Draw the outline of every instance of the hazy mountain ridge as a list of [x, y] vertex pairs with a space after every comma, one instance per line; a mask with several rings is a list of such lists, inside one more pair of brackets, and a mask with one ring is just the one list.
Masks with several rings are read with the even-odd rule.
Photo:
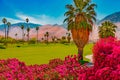
[[[39, 34], [39, 40], [41, 40], [41, 38], [44, 38], [44, 34], [47, 32], [49, 32], [50, 36], [49, 37], [50, 40], [53, 36], [55, 36], [58, 38], [62, 38], [60, 37], [65, 36], [68, 31], [67, 30], [67, 29], [62, 26], [58, 25], [59, 24], [52, 25], [48, 24], [46, 25], [38, 26], [39, 28], [39, 32], [38, 30]], [[17, 34], [17, 39], [22, 39], [22, 29], [18, 26], [13, 26], [15, 27], [11, 27], [9, 31], [9, 36], [13, 38], [16, 38], [15, 34], [17, 33], [18, 35]], [[35, 28], [36, 27], [34, 27], [30, 29], [30, 38], [36, 38], [37, 34], [36, 35], [37, 32]], [[0, 30], [0, 35], [4, 36], [4, 31], [2, 30]], [[25, 28], [24, 31], [25, 35], [27, 35], [27, 32]], [[24, 37], [27, 39], [27, 36]]]
[[[67, 24], [64, 24], [66, 23], [59, 25], [60, 24], [55, 24], [51, 25], [53, 24], [41, 25], [37, 24], [29, 23], [30, 29], [31, 27], [30, 34], [30, 38], [32, 38], [36, 37], [36, 32], [35, 27], [39, 26], [39, 39], [40, 39], [45, 36], [43, 35], [47, 32], [51, 33], [50, 34], [50, 38], [53, 36], [57, 36], [59, 38], [63, 36], [65, 36], [68, 31], [67, 30]], [[116, 37], [120, 39], [120, 31], [119, 33], [120, 29], [120, 12], [116, 12], [118, 13], [114, 13], [105, 17], [105, 18], [101, 20], [96, 20], [100, 23], [106, 20], [108, 20], [114, 23], [116, 23], [114, 24], [118, 26], [118, 28], [116, 30]], [[20, 27], [19, 26], [23, 24], [23, 25], [27, 26], [27, 23], [15, 23], [17, 24], [13, 24], [11, 25], [10, 34], [11, 37], [15, 38], [15, 34], [18, 33], [18, 39], [21, 39], [22, 37], [22, 31]], [[98, 35], [98, 25], [96, 24], [95, 23], [94, 28], [90, 36], [90, 40], [94, 41], [92, 40], [97, 40], [99, 38]], [[4, 31], [2, 31], [3, 28], [4, 30], [4, 26], [2, 25], [3, 26], [1, 30], [1, 26], [0, 24], [0, 35], [4, 35]], [[25, 34], [27, 34], [26, 29], [25, 30]]]
[[108, 21], [112, 21], [110, 22], [116, 23], [120, 22], [120, 12], [116, 12], [114, 13], [109, 15], [104, 18], [97, 23], [99, 24], [107, 20]]
[[[40, 27], [41, 26], [45, 26], [43, 25], [31, 23], [28, 23], [28, 24], [24, 22], [25, 23], [21, 22], [19, 23], [11, 24], [10, 28], [11, 27], [20, 27], [22, 25], [26, 26], [25, 27], [26, 29], [28, 25], [30, 28], [35, 28], [39, 26]], [[54, 27], [55, 26], [64, 27], [62, 28], [67, 28], [67, 24], [60, 24], [62, 25], [56, 24], [51, 25], [53, 24], [48, 24], [46, 25], [50, 25]], [[4, 24], [0, 25], [0, 30], [3, 30], [4, 28]], [[6, 24], [6, 26], [7, 26], [7, 25]]]
[[[29, 23], [28, 24], [24, 22], [25, 23], [21, 22], [19, 23], [11, 24], [10, 28], [11, 27], [18, 27], [19, 26], [20, 27], [22, 25], [26, 26], [24, 27], [27, 28], [27, 24], [30, 28], [34, 28], [38, 26], [43, 26], [39, 24]], [[0, 30], [3, 30], [4, 28], [4, 24], [0, 25]], [[7, 26], [7, 25], [6, 24], [6, 26]]]

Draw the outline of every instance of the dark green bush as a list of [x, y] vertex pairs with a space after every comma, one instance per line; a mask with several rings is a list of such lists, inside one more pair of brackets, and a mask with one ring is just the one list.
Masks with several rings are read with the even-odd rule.
[[5, 49], [7, 48], [3, 45], [0, 45], [0, 49]]

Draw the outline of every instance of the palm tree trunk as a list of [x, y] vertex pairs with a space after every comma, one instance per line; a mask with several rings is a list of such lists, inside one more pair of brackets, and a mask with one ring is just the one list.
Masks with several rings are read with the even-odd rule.
[[28, 42], [29, 40], [29, 31], [28, 33]]
[[7, 38], [8, 40], [9, 32], [9, 28], [8, 26], [7, 34]]
[[6, 39], [6, 26], [4, 22], [5, 34], [5, 41]]
[[78, 60], [83, 60], [83, 48], [79, 48], [78, 51]]
[[84, 29], [73, 29], [71, 30], [72, 34], [73, 40], [75, 43], [78, 49], [79, 58], [77, 59], [82, 60], [83, 60], [83, 49], [86, 44], [87, 44], [89, 37], [89, 32], [88, 32], [86, 28], [86, 30]]
[[37, 32], [37, 44], [38, 42], [38, 30]]
[[8, 38], [8, 30], [7, 32], [7, 40]]
[[48, 43], [48, 35], [47, 37], [47, 45]]
[[24, 41], [24, 30], [22, 30], [22, 38]]

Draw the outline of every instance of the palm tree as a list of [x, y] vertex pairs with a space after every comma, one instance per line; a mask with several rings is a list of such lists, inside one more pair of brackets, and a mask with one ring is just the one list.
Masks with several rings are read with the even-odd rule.
[[52, 36], [52, 41], [54, 44], [56, 37], [55, 36]]
[[67, 39], [69, 44], [70, 43], [71, 37], [70, 38], [70, 33], [65, 33], [67, 34]]
[[69, 10], [65, 13], [66, 19], [63, 21], [66, 22], [68, 25], [68, 30], [71, 30], [73, 40], [75, 43], [78, 49], [79, 59], [79, 60], [83, 60], [83, 49], [84, 47], [87, 43], [89, 39], [89, 35], [92, 30], [92, 27], [95, 20], [96, 22], [96, 17], [95, 19], [96, 14], [94, 8], [96, 5], [91, 3], [91, 0], [73, 0], [74, 2], [73, 6], [72, 4], [65, 5], [67, 6], [65, 7]]
[[28, 25], [29, 20], [30, 19], [26, 18], [27, 26], [27, 36], [29, 41], [29, 29], [30, 29]]
[[10, 22], [7, 22], [8, 29], [7, 30], [7, 38], [8, 40], [9, 32], [9, 31], [11, 24]]
[[64, 36], [62, 36], [61, 40], [64, 41], [66, 40], [66, 37]]
[[46, 32], [47, 44], [48, 42], [49, 32]]
[[17, 41], [17, 34], [18, 36], [17, 32], [15, 35]]
[[115, 37], [115, 34], [117, 26], [113, 24], [113, 23], [109, 21], [105, 21], [105, 23], [104, 21], [100, 27], [99, 25], [99, 37], [101, 38], [105, 38], [110, 36]]
[[45, 32], [44, 37], [45, 43], [46, 41], [46, 34]]
[[39, 27], [36, 27], [37, 35], [37, 43], [38, 41], [38, 33]]
[[29, 36], [30, 28], [28, 26], [27, 31], [28, 35], [27, 33], [28, 40], [29, 42]]
[[28, 24], [29, 20], [30, 19], [26, 18], [27, 26], [28, 28]]
[[3, 18], [2, 21], [4, 23], [5, 33], [5, 40], [6, 38], [6, 25], [5, 24], [7, 23], [7, 19], [5, 18]]
[[24, 25], [21, 25], [22, 33], [22, 40], [24, 40]]

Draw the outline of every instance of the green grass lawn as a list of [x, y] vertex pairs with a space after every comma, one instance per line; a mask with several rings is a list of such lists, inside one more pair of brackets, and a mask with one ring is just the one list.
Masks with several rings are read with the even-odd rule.
[[[27, 45], [22, 45], [21, 43], [21, 47], [17, 47], [15, 46], [19, 44], [13, 45], [9, 45], [8, 48], [4, 49], [0, 49], [0, 59], [15, 58], [19, 59], [20, 61], [24, 61], [27, 65], [36, 64], [42, 64], [49, 63], [47, 62], [51, 59], [58, 58], [64, 59], [64, 57], [68, 55], [77, 54], [77, 49], [75, 45], [73, 44], [67, 44], [69, 45], [62, 44], [56, 43], [58, 44], [48, 44], [50, 45], [45, 44], [41, 44]], [[92, 48], [93, 44], [89, 44], [85, 46], [84, 51], [84, 56], [88, 55], [92, 53]], [[87, 59], [83, 58], [86, 60], [89, 60]]]

